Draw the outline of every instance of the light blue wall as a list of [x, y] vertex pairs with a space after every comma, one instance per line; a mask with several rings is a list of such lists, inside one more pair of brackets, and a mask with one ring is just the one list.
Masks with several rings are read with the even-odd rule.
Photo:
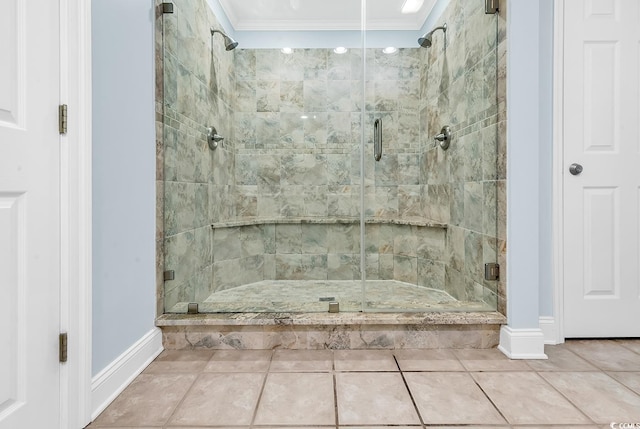
[[554, 315], [553, 306], [553, 231], [552, 218], [553, 170], [553, 79], [554, 5], [553, 0], [540, 0], [540, 62], [539, 66], [540, 74], [540, 103], [539, 107], [540, 123], [540, 195], [539, 199], [540, 207], [540, 316], [546, 316]]
[[507, 301], [509, 325], [516, 329], [538, 328], [540, 315], [547, 315], [552, 310], [551, 267], [551, 213], [552, 191], [551, 185], [552, 145], [552, 51], [553, 4], [551, 0], [510, 0], [508, 6], [508, 62], [507, 85], [508, 149], [507, 229], [508, 245], [507, 257], [508, 291]]
[[92, 373], [97, 374], [154, 327], [155, 307], [155, 172], [154, 79], [153, 10], [152, 0], [92, 0], [93, 140], [93, 352]]

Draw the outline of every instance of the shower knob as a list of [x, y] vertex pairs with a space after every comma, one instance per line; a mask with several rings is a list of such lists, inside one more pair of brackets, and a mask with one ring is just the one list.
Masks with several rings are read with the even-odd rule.
[[217, 134], [217, 131], [215, 127], [212, 126], [207, 128], [207, 139], [209, 147], [211, 150], [215, 150], [218, 146], [219, 141], [222, 144], [224, 137]]
[[439, 142], [440, 147], [444, 150], [446, 150], [449, 148], [452, 136], [451, 135], [451, 130], [449, 126], [444, 126], [441, 130], [440, 134], [436, 135], [434, 138], [436, 146]]
[[583, 169], [582, 165], [576, 163], [572, 163], [569, 169], [569, 170], [572, 175], [579, 175], [583, 170]]

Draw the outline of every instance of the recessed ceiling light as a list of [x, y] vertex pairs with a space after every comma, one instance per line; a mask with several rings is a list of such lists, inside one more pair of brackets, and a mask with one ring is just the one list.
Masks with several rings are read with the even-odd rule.
[[293, 53], [293, 49], [288, 47], [285, 47], [281, 49], [281, 52], [285, 54], [291, 54]]
[[337, 54], [343, 54], [347, 52], [349, 50], [345, 47], [336, 47], [333, 51]]
[[386, 54], [392, 54], [396, 52], [397, 52], [397, 48], [393, 47], [386, 47], [381, 51]]
[[409, 14], [418, 12], [421, 8], [424, 2], [424, 0], [405, 0], [402, 6], [401, 11], [403, 14]]

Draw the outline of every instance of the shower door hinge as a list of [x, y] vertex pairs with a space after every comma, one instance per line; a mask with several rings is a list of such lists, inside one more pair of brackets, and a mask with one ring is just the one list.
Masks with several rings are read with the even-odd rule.
[[60, 333], [59, 336], [59, 362], [63, 363], [67, 362], [68, 346], [68, 338], [67, 333]]
[[493, 281], [498, 280], [499, 280], [500, 276], [500, 268], [499, 264], [495, 263], [486, 263], [485, 266], [485, 280]]
[[67, 132], [67, 124], [68, 116], [67, 110], [68, 112], [68, 106], [65, 104], [61, 104], [63, 105], [59, 105], [59, 134], [66, 134]]
[[162, 9], [162, 13], [165, 14], [173, 14], [174, 12], [174, 7], [173, 3], [165, 2], [161, 4]]
[[485, 0], [485, 14], [496, 14], [499, 10], [499, 0]]

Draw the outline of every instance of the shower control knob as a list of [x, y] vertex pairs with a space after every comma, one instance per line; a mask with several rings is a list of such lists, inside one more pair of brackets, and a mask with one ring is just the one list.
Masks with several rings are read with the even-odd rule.
[[583, 166], [579, 164], [575, 163], [573, 163], [569, 168], [570, 173], [575, 176], [575, 175], [579, 175], [583, 170]]

